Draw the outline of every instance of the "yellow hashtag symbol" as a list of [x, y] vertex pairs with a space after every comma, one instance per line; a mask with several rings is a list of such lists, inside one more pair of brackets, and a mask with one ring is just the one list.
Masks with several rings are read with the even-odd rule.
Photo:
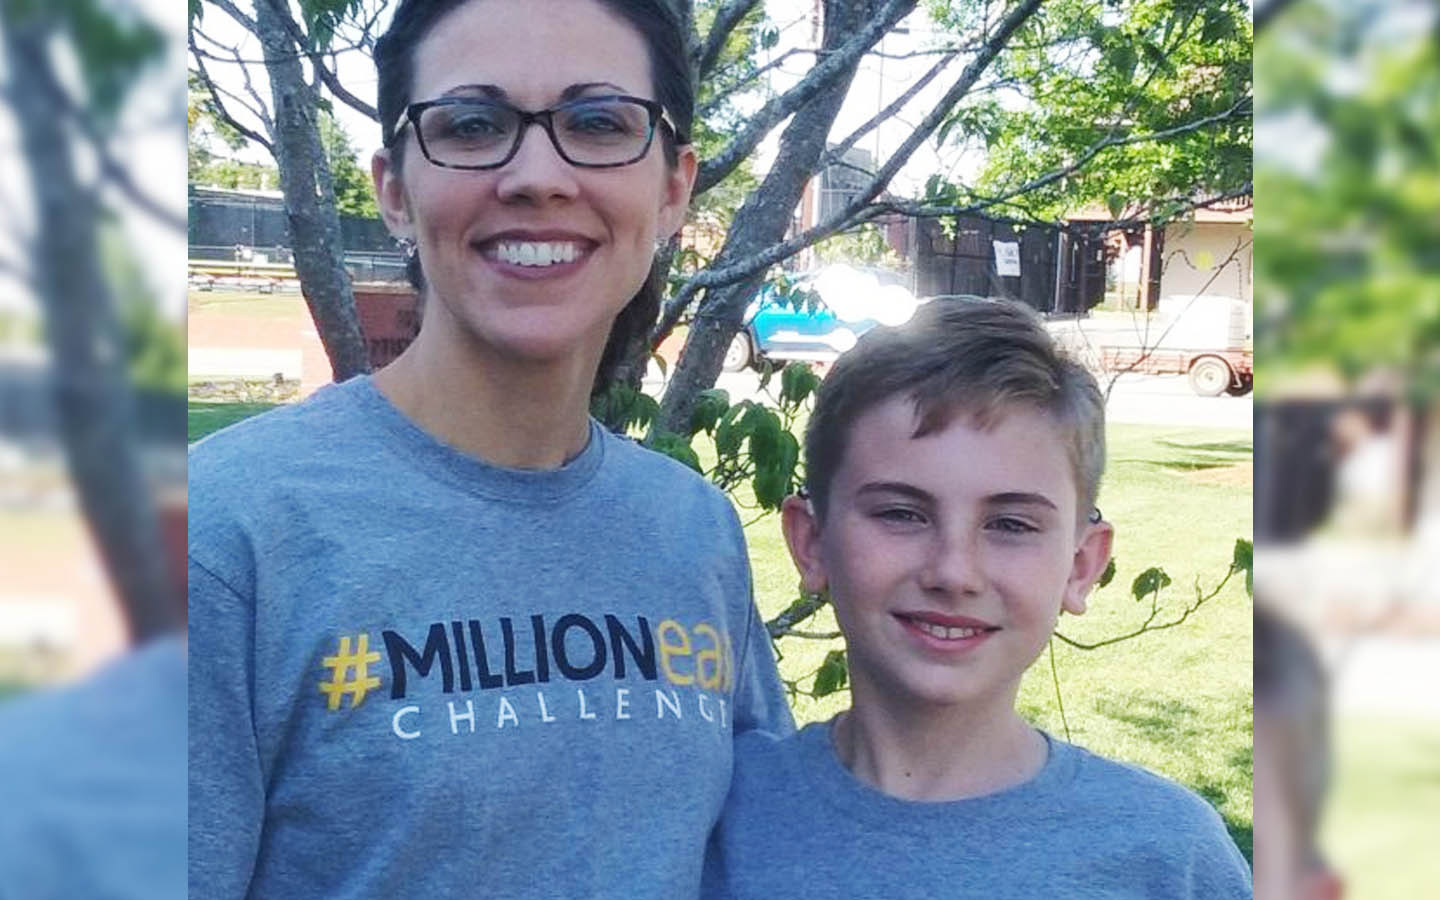
[[341, 636], [337, 655], [323, 657], [322, 664], [332, 670], [331, 680], [321, 682], [319, 688], [328, 698], [327, 707], [331, 710], [339, 709], [342, 695], [350, 694], [352, 708], [359, 706], [369, 690], [379, 688], [381, 683], [379, 677], [369, 675], [368, 666], [380, 660], [380, 653], [368, 650], [368, 634], [359, 634], [355, 651], [351, 653], [351, 637]]

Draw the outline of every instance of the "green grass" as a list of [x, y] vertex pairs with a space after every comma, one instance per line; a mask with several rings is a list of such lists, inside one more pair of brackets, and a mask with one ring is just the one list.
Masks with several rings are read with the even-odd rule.
[[[1056, 642], [1055, 659], [1071, 739], [1102, 755], [1139, 764], [1188, 785], [1216, 805], [1247, 859], [1251, 852], [1251, 603], [1238, 579], [1180, 626], [1088, 652]], [[1195, 579], [1211, 587], [1226, 574], [1236, 538], [1251, 537], [1250, 434], [1240, 431], [1116, 425], [1110, 428], [1110, 462], [1099, 503], [1116, 530], [1117, 576], [1111, 584], [1093, 596], [1086, 616], [1061, 620], [1061, 632], [1087, 643], [1135, 629], [1149, 611], [1130, 596], [1131, 581], [1147, 567], [1161, 565], [1174, 580], [1161, 596], [1170, 609], [1192, 596]], [[785, 608], [796, 596], [797, 578], [781, 538], [777, 516], [767, 516], [747, 528], [757, 599], [767, 619]], [[1027, 719], [1061, 737], [1065, 735], [1047, 657], [1043, 656], [1023, 682], [1018, 705]], [[780, 644], [782, 674], [789, 679], [805, 679], [840, 642], [787, 639]], [[827, 718], [849, 705], [848, 692], [816, 700], [802, 695], [793, 704], [801, 723]], [[828, 610], [804, 626], [808, 631], [832, 631], [836, 626]]]
[[1346, 896], [1375, 900], [1433, 896], [1440, 879], [1440, 857], [1433, 851], [1440, 817], [1440, 720], [1406, 720], [1353, 716], [1340, 719], [1335, 725], [1335, 764], [1332, 793], [1320, 840], [1346, 884]]
[[[1248, 860], [1252, 846], [1251, 604], [1242, 584], [1236, 579], [1182, 625], [1095, 650], [1079, 650], [1056, 641], [1055, 660], [1071, 740], [1102, 755], [1142, 765], [1191, 787], [1216, 806]], [[1193, 593], [1196, 580], [1209, 589], [1226, 574], [1236, 538], [1251, 536], [1250, 433], [1241, 431], [1117, 425], [1110, 428], [1109, 465], [1099, 500], [1107, 519], [1115, 524], [1117, 573], [1113, 583], [1093, 595], [1085, 617], [1062, 619], [1061, 632], [1086, 643], [1131, 631], [1143, 621], [1149, 606], [1134, 601], [1129, 588], [1136, 575], [1150, 566], [1163, 566], [1174, 582], [1162, 594], [1161, 623]], [[777, 515], [762, 516], [742, 508], [759, 606], [768, 619], [797, 597], [797, 578], [781, 537]], [[1042, 657], [1023, 682], [1018, 707], [1031, 722], [1061, 737], [1065, 734], [1047, 657]], [[786, 678], [805, 682], [839, 641], [782, 640], [780, 669]], [[265, 404], [190, 404], [190, 440], [266, 408]], [[793, 707], [800, 723], [825, 719], [849, 705], [847, 691], [819, 699], [797, 695]], [[827, 609], [802, 627], [809, 631], [833, 631], [836, 623]], [[703, 463], [713, 462], [713, 452], [703, 439], [696, 442]]]
[[188, 403], [187, 428], [187, 441], [192, 443], [211, 433], [241, 420], [273, 408], [278, 404], [265, 403], [203, 402], [192, 400]]

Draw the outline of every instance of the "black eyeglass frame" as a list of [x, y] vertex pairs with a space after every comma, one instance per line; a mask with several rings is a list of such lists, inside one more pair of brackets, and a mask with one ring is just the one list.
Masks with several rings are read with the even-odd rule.
[[[633, 95], [613, 94], [580, 97], [552, 107], [531, 112], [523, 110], [507, 102], [487, 97], [455, 96], [411, 103], [405, 108], [405, 115], [386, 146], [393, 146], [406, 125], [411, 125], [423, 156], [433, 165], [444, 168], [475, 171], [496, 169], [508, 164], [517, 153], [531, 124], [540, 123], [558, 155], [569, 164], [581, 168], [605, 169], [632, 165], [644, 158], [653, 143], [658, 122], [665, 124], [678, 143], [686, 143], [660, 103]], [[429, 109], [437, 107], [472, 105], [478, 103], [488, 104], [513, 112], [519, 119], [516, 136], [509, 150], [502, 159], [494, 163], [462, 165], [442, 162], [433, 157], [426, 146], [420, 126], [420, 117]], [[609, 163], [588, 163], [575, 161], [564, 150], [554, 130], [553, 115], [575, 106], [592, 103], [598, 101], [625, 101], [642, 106], [650, 116], [645, 142], [637, 154], [628, 160]]]

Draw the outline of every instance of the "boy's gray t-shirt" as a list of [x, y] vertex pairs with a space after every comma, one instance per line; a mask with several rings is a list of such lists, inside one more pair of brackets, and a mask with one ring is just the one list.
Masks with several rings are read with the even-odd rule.
[[829, 722], [812, 724], [785, 739], [755, 732], [738, 739], [731, 792], [707, 853], [703, 897], [744, 899], [786, 897], [1026, 900], [1037, 898], [1147, 898], [1225, 900], [1252, 897], [1250, 871], [1215, 810], [1188, 789], [1142, 769], [1098, 757], [1081, 748], [1046, 736], [1050, 751], [1046, 765], [1033, 780], [997, 794], [950, 802], [926, 803], [893, 798], [860, 781], [836, 758]]
[[413, 425], [363, 377], [325, 389], [304, 403], [250, 420], [195, 445], [190, 454], [190, 888], [204, 897], [553, 896], [680, 897], [698, 890], [704, 843], [729, 786], [733, 735], [754, 728], [793, 729], [768, 642], [752, 601], [747, 557], [737, 518], [726, 498], [692, 471], [593, 424], [585, 451], [556, 471], [495, 468], [443, 445]]

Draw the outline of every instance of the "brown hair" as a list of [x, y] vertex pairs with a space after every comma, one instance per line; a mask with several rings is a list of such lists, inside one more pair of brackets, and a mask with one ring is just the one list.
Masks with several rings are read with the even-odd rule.
[[830, 484], [844, 456], [851, 426], [867, 410], [901, 393], [915, 401], [918, 424], [912, 437], [920, 437], [945, 427], [956, 414], [972, 414], [980, 427], [988, 427], [1009, 408], [1025, 404], [1050, 416], [1063, 432], [1083, 518], [1093, 509], [1105, 460], [1104, 404], [1094, 379], [1084, 367], [1061, 353], [1033, 310], [1012, 302], [941, 299], [921, 305], [908, 323], [893, 327], [876, 327], [862, 336], [854, 348], [841, 356], [822, 384], [805, 434], [806, 486], [819, 518], [824, 519]]

